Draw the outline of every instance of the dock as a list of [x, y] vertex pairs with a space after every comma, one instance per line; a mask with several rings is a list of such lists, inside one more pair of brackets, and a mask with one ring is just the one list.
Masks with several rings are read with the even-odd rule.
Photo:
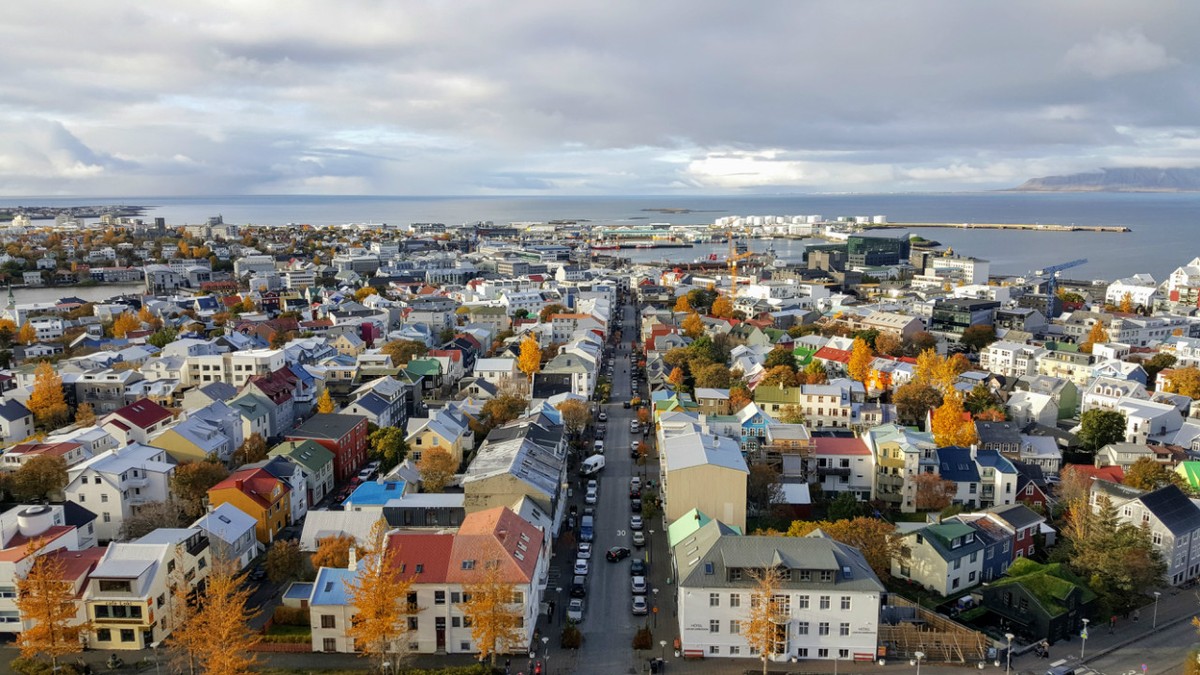
[[1127, 226], [1100, 226], [1035, 223], [929, 223], [912, 222], [908, 223], [890, 222], [885, 224], [863, 224], [859, 226], [864, 230], [886, 229], [925, 228], [983, 229], [1036, 231], [1047, 232], [1081, 232], [1104, 233], [1127, 233], [1133, 231]]

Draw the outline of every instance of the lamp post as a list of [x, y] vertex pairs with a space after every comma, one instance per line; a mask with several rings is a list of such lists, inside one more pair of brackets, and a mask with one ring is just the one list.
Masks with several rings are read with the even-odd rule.
[[156, 675], [160, 675], [158, 649], [161, 643], [155, 642], [151, 644], [154, 654], [155, 667]]
[[923, 651], [918, 651], [913, 654], [916, 662], [916, 675], [920, 675], [920, 668], [921, 662], [925, 655]]
[[657, 628], [658, 599], [659, 589], [658, 587], [653, 588], [654, 599], [655, 599], [653, 612], [654, 616], [654, 627]]
[[1010, 675], [1011, 665], [1011, 659], [1012, 641], [1015, 636], [1011, 633], [1006, 633], [1005, 636], [1008, 641], [1008, 646], [1006, 654], [1006, 675]]
[[1152, 629], [1156, 628], [1157, 618], [1157, 611], [1160, 595], [1161, 597], [1161, 592], [1155, 591], [1154, 594], [1155, 598], [1155, 602], [1153, 614]]
[[660, 640], [660, 661], [665, 660], [665, 647], [668, 641], [664, 640]]
[[1082, 621], [1084, 625], [1081, 634], [1081, 641], [1082, 639], [1081, 647], [1080, 660], [1083, 660], [1086, 648], [1086, 641], [1088, 636], [1088, 632], [1087, 628], [1090, 621], [1086, 618], [1083, 618]]
[[544, 658], [545, 664], [544, 673], [548, 675], [549, 671], [548, 662], [548, 647], [549, 637], [544, 635], [541, 639], [543, 643], [544, 647]]
[[840, 655], [836, 652], [833, 659], [834, 663], [834, 675], [837, 675], [838, 671], [838, 662], [840, 659]]

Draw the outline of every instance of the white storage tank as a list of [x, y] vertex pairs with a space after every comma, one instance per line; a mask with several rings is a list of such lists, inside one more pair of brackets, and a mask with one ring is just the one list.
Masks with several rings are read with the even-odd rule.
[[54, 525], [54, 512], [48, 505], [34, 505], [24, 509], [17, 514], [18, 530], [25, 537], [34, 537], [43, 533]]

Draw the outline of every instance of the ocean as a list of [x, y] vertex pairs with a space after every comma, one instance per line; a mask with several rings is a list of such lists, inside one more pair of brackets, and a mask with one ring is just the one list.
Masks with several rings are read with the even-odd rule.
[[[885, 216], [892, 222], [1029, 223], [1127, 226], [1134, 231], [1122, 234], [1058, 233], [937, 228], [916, 228], [908, 230], [952, 247], [956, 252], [989, 260], [994, 274], [1017, 274], [1078, 258], [1087, 258], [1089, 263], [1066, 272], [1065, 277], [1114, 279], [1138, 273], [1151, 273], [1159, 282], [1175, 268], [1199, 255], [1200, 193], [1034, 193], [992, 192], [978, 193], [836, 194], [586, 197], [390, 197], [368, 196], [250, 196], [74, 198], [0, 198], [0, 206], [134, 204], [150, 207], [145, 217], [164, 217], [170, 225], [198, 223], [218, 214], [230, 223], [284, 226], [293, 222], [314, 224], [442, 222], [452, 224], [489, 220], [497, 223], [574, 219], [605, 223], [706, 223], [725, 215], [760, 215]], [[639, 259], [691, 260], [709, 251], [700, 247], [693, 249], [636, 252]], [[804, 243], [782, 240], [774, 246], [783, 259], [797, 259]], [[646, 209], [690, 209], [691, 213], [663, 213]]]

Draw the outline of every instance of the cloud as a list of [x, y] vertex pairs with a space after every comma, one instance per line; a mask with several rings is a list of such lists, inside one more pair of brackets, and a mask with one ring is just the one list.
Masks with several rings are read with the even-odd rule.
[[1075, 45], [1065, 54], [1064, 63], [1068, 68], [1078, 69], [1098, 79], [1105, 79], [1127, 74], [1151, 72], [1179, 64], [1178, 59], [1169, 56], [1164, 47], [1151, 41], [1139, 31], [1133, 29], [1124, 31], [1104, 31], [1094, 36], [1089, 42]]

